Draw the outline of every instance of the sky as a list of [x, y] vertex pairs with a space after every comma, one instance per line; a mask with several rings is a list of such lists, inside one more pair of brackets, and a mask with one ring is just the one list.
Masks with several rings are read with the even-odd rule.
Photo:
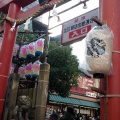
[[[55, 36], [61, 34], [62, 29], [62, 25], [59, 24], [61, 24], [76, 17], [81, 15], [87, 12], [99, 7], [99, 0], [89, 0], [87, 3], [87, 9], [83, 9], [83, 4], [80, 5], [64, 13], [59, 15], [60, 17], [61, 22], [58, 22], [56, 17], [52, 17], [49, 22], [49, 26], [50, 27], [48, 28], [52, 30], [49, 30], [52, 34], [49, 36]], [[77, 56], [77, 57], [79, 61], [79, 66], [80, 68], [84, 68], [86, 63], [85, 62], [85, 41], [83, 38], [83, 40], [72, 44], [70, 45], [74, 48], [73, 49], [72, 53]], [[59, 7], [56, 9], [58, 13], [78, 3], [81, 0], [72, 0], [72, 1]], [[43, 15], [42, 14], [41, 18], [39, 18], [43, 23], [48, 24], [48, 19], [45, 18], [48, 18], [49, 14], [49, 13], [47, 13]], [[60, 26], [53, 29], [52, 29], [51, 28], [55, 26], [57, 25], [61, 25]], [[50, 15], [51, 16], [52, 16], [52, 12], [51, 10]]]

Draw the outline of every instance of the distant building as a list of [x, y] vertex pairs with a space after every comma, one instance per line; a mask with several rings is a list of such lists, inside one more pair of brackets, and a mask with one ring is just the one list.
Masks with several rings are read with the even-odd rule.
[[60, 113], [64, 111], [69, 106], [73, 106], [75, 109], [77, 113], [82, 113], [80, 114], [91, 116], [91, 117], [94, 116], [98, 116], [100, 111], [100, 107], [99, 102], [100, 102], [99, 98], [98, 93], [95, 92], [90, 89], [90, 87], [95, 87], [99, 88], [99, 79], [96, 79], [90, 78], [84, 75], [85, 76], [80, 76], [78, 79], [78, 87], [73, 87], [71, 90], [71, 95], [69, 97], [65, 98], [63, 98], [59, 96], [54, 94], [52, 95], [50, 95], [49, 101], [49, 105], [47, 109], [47, 116], [51, 110], [54, 111], [54, 110]]

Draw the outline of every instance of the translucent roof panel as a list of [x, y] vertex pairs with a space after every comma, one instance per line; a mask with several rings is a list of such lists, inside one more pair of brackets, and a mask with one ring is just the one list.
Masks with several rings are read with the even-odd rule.
[[[71, 19], [76, 17], [89, 11], [98, 7], [99, 7], [99, 0], [90, 0], [86, 2], [87, 4], [88, 9], [87, 7], [87, 9], [83, 9], [83, 4], [81, 4], [74, 8], [70, 10], [59, 15], [60, 17], [61, 22], [57, 22], [57, 18], [55, 17], [51, 18], [50, 21], [49, 28], [53, 27], [61, 23], [63, 23]], [[79, 3], [80, 1], [80, 0], [71, 0], [71, 1], [64, 4], [56, 8], [57, 13], [59, 13], [69, 8], [70, 8], [75, 5]], [[43, 23], [48, 24], [48, 18], [49, 14], [48, 12], [44, 14], [37, 18], [37, 19], [42, 21]], [[52, 9], [50, 12], [50, 16], [52, 16]], [[86, 0], [82, 0], [81, 1], [85, 1]]]
[[36, 1], [23, 8], [23, 11], [27, 11], [26, 10], [31, 8], [40, 3], [37, 1]]

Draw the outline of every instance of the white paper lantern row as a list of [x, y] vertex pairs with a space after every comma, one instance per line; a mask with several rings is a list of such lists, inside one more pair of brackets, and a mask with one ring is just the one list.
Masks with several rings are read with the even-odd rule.
[[43, 52], [44, 47], [44, 43], [45, 39], [41, 38], [35, 42], [33, 42], [27, 45], [24, 45], [21, 47], [19, 56], [20, 60], [24, 60], [28, 57], [29, 58], [33, 58], [33, 57], [41, 55]]
[[29, 78], [30, 79], [34, 77], [38, 77], [39, 76], [40, 66], [41, 63], [38, 59], [36, 62], [27, 64], [26, 66], [24, 65], [23, 65], [19, 68], [18, 73], [20, 76], [20, 78]]

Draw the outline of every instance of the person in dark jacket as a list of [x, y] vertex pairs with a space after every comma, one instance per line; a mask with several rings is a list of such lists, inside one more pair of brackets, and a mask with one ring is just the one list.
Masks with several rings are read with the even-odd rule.
[[76, 120], [81, 120], [82, 119], [82, 115], [79, 113], [78, 112]]
[[51, 114], [49, 119], [47, 120], [60, 120], [58, 114], [54, 113], [52, 114]]
[[75, 120], [75, 112], [73, 108], [69, 107], [68, 106], [67, 111], [60, 119], [61, 120]]

